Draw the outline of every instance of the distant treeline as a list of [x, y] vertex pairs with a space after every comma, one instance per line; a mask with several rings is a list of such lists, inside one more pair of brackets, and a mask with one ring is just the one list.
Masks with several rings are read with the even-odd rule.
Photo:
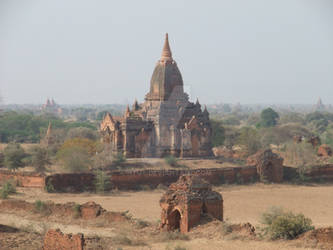
[[88, 121], [82, 122], [67, 122], [54, 116], [49, 114], [39, 115], [38, 116], [28, 113], [20, 113], [11, 111], [9, 112], [5, 112], [0, 115], [0, 143], [6, 143], [14, 141], [21, 143], [35, 143], [40, 141], [40, 138], [44, 136], [49, 123], [50, 122], [52, 123], [52, 127], [56, 129], [63, 129], [68, 130], [71, 128], [84, 127], [96, 130], [96, 124]]

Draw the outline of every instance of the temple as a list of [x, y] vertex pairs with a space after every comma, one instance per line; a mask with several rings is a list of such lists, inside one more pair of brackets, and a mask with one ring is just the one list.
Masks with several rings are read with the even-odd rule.
[[114, 152], [121, 152], [127, 157], [163, 157], [167, 155], [172, 155], [176, 157], [196, 157], [209, 156], [212, 154], [211, 147], [211, 135], [212, 131], [208, 112], [205, 106], [203, 111], [198, 100], [194, 103], [190, 102], [188, 96], [184, 91], [182, 76], [172, 55], [168, 39], [168, 33], [166, 35], [161, 58], [157, 63], [153, 72], [150, 83], [150, 91], [146, 94], [144, 103], [139, 104], [136, 100], [132, 107], [127, 106], [125, 113], [122, 117], [114, 117], [109, 113], [106, 114], [100, 126], [100, 131], [102, 135], [102, 140], [109, 145]]

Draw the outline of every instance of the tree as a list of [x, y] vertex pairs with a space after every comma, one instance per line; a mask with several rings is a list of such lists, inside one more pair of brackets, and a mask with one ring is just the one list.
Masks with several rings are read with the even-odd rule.
[[96, 140], [97, 138], [97, 134], [95, 130], [89, 128], [83, 127], [77, 127], [69, 129], [69, 130], [67, 134], [67, 138], [69, 139], [78, 138], [84, 138], [92, 140]]
[[77, 172], [86, 171], [89, 167], [91, 164], [91, 157], [87, 149], [81, 146], [73, 145], [69, 146], [63, 147], [58, 151], [57, 156], [58, 161], [62, 164], [64, 168], [72, 172]]
[[262, 111], [260, 116], [261, 120], [260, 122], [260, 126], [265, 127], [272, 127], [276, 125], [279, 117], [278, 113], [271, 108], [267, 108]]
[[38, 172], [43, 172], [46, 170], [46, 166], [50, 164], [50, 159], [49, 161], [48, 153], [46, 149], [39, 146], [35, 146], [29, 149], [29, 155], [27, 158], [27, 163], [34, 167], [34, 169]]
[[8, 168], [12, 170], [22, 167], [24, 167], [24, 164], [23, 160], [26, 156], [26, 155], [23, 148], [22, 148], [20, 144], [15, 143], [11, 143], [9, 144], [8, 144], [3, 153], [4, 157], [4, 165]]
[[240, 134], [238, 137], [238, 143], [246, 147], [247, 153], [250, 155], [255, 153], [260, 149], [261, 145], [257, 131], [253, 128], [249, 127], [244, 127], [240, 130]]
[[68, 148], [76, 147], [84, 149], [87, 153], [91, 156], [95, 155], [97, 150], [96, 148], [96, 144], [97, 145], [95, 141], [85, 138], [72, 138], [74, 139], [69, 139], [65, 141], [63, 145], [61, 146], [60, 151], [65, 149]]
[[220, 121], [215, 120], [211, 120], [212, 132], [212, 144], [214, 147], [218, 146], [223, 145], [225, 138], [225, 131], [223, 127], [222, 126], [222, 122]]
[[108, 111], [101, 111], [97, 114], [96, 119], [100, 121], [101, 120], [103, 119]]

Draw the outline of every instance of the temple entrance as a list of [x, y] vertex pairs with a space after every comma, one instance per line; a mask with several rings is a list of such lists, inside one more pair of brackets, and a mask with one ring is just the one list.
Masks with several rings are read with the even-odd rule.
[[206, 214], [207, 212], [207, 208], [204, 202], [202, 206], [201, 214]]
[[169, 224], [169, 229], [172, 230], [179, 230], [180, 228], [180, 224], [181, 216], [179, 211], [178, 210], [174, 210], [169, 216], [168, 220]]

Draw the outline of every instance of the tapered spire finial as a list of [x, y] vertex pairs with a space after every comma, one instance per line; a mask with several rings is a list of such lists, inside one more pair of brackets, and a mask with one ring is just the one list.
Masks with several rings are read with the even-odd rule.
[[174, 60], [172, 58], [172, 54], [169, 43], [168, 37], [168, 33], [166, 33], [165, 38], [165, 40], [162, 52], [161, 61], [170, 61]]

